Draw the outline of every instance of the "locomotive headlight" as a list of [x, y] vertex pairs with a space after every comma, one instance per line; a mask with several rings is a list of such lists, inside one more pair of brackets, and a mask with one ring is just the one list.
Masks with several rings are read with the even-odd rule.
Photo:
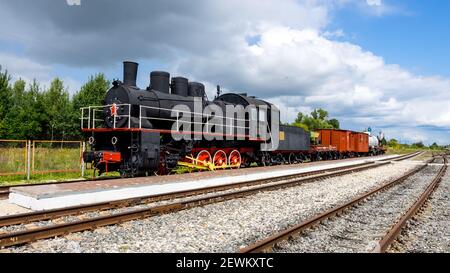
[[93, 136], [91, 136], [90, 138], [89, 136], [88, 143], [92, 145], [93, 144], [95, 140]]
[[114, 146], [117, 142], [118, 140], [118, 138], [114, 136], [114, 137], [111, 138], [111, 142]]

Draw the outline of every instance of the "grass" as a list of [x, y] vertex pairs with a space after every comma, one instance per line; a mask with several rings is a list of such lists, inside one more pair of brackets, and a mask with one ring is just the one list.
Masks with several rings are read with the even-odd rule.
[[43, 170], [73, 170], [80, 169], [80, 148], [48, 148], [40, 147], [35, 149], [34, 170], [38, 171]]
[[[61, 182], [65, 181], [78, 179], [82, 180], [91, 179], [93, 176], [93, 169], [86, 169], [83, 178], [81, 175], [81, 171], [75, 172], [53, 173], [38, 174], [34, 174], [30, 176], [30, 180], [27, 180], [25, 175], [0, 176], [0, 186], [7, 186], [21, 184], [29, 184], [57, 182]], [[102, 177], [106, 176], [111, 177], [116, 177], [121, 175], [117, 172], [111, 172], [107, 174], [102, 174]]]
[[81, 172], [68, 172], [66, 173], [57, 173], [35, 174], [30, 176], [30, 180], [26, 180], [26, 175], [18, 175], [4, 176], [0, 176], [0, 186], [23, 184], [31, 184], [47, 182], [63, 181], [77, 179], [85, 179], [89, 176], [81, 177]]
[[[36, 147], [34, 154], [34, 171], [59, 170], [74, 170], [80, 168], [80, 148], [56, 148]], [[25, 172], [27, 164], [26, 153], [26, 148], [11, 147], [13, 148], [0, 148], [0, 173], [6, 173]]]
[[413, 158], [412, 159], [412, 160], [417, 161], [423, 161], [431, 158], [432, 156], [432, 151], [426, 151], [426, 152], [420, 155]]
[[422, 149], [416, 148], [396, 148], [388, 147], [388, 149], [386, 153], [387, 155], [396, 154], [405, 154], [421, 151], [426, 152], [422, 154], [422, 155], [414, 157], [413, 160], [422, 160], [427, 159], [431, 157], [433, 153], [437, 154], [438, 153], [444, 152], [444, 150], [440, 150], [425, 148], [420, 148]]
[[[34, 166], [34, 172], [31, 173], [30, 180], [26, 180], [26, 174], [0, 175], [0, 185], [10, 185], [27, 183], [27, 184], [70, 180], [77, 179], [88, 179], [93, 177], [93, 170], [88, 168], [85, 172], [85, 176], [81, 178], [80, 149], [76, 142], [72, 147], [51, 147], [45, 143], [35, 147]], [[0, 174], [26, 172], [27, 161], [25, 157], [26, 148], [15, 146], [9, 147], [0, 147]], [[107, 175], [109, 176], [116, 176], [119, 174], [114, 172]], [[55, 173], [47, 172], [51, 170], [64, 171]]]
[[[80, 161], [80, 147], [75, 143], [74, 147], [55, 147], [53, 148], [45, 144], [35, 147], [34, 170], [42, 173], [31, 173], [30, 180], [26, 180], [26, 174], [4, 176], [0, 175], [0, 185], [10, 185], [28, 183], [36, 183], [60, 181], [79, 179], [88, 179], [93, 177], [93, 170], [88, 168], [85, 172], [85, 176], [81, 178]], [[25, 148], [16, 144], [9, 147], [0, 147], [0, 174], [6, 173], [26, 172], [26, 167]], [[389, 147], [386, 154], [405, 154], [417, 151], [428, 151], [422, 157], [430, 157], [432, 152], [438, 153], [440, 150], [405, 148], [398, 148], [396, 149]], [[192, 172], [193, 170], [186, 167], [179, 166], [171, 173], [181, 173]], [[50, 170], [66, 170], [67, 172], [54, 173], [46, 172]], [[107, 173], [107, 176], [119, 176], [117, 172]]]
[[387, 151], [386, 152], [387, 155], [398, 154], [406, 154], [418, 151], [426, 150], [425, 149], [409, 148], [396, 148], [388, 147]]
[[435, 153], [439, 153], [445, 151], [443, 150], [438, 149], [420, 148], [401, 148], [403, 147], [398, 148], [388, 147], [386, 154], [406, 154], [414, 152], [421, 151], [429, 152], [430, 154], [434, 152]]
[[15, 147], [11, 148], [0, 148], [0, 173], [7, 173], [24, 172], [26, 167], [26, 156], [25, 158], [26, 149], [24, 148]]

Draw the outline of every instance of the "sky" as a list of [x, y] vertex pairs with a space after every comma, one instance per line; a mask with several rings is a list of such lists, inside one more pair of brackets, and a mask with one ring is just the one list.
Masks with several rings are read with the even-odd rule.
[[282, 122], [292, 122], [298, 112], [307, 113], [318, 107], [328, 110], [331, 117], [340, 119], [342, 129], [361, 130], [370, 127], [376, 132], [383, 131], [387, 138], [395, 138], [404, 143], [418, 142], [450, 144], [450, 50], [450, 37], [448, 29], [450, 25], [450, 2], [434, 0], [245, 0], [152, 0], [42, 0], [38, 1], [16, 0], [0, 0], [0, 16], [2, 23], [0, 30], [0, 65], [16, 77], [30, 81], [35, 78], [47, 87], [54, 77], [60, 77], [73, 95], [91, 75], [102, 72], [110, 79], [122, 79], [122, 60], [132, 60], [139, 63], [138, 85], [144, 89], [149, 83], [149, 73], [153, 70], [166, 70], [173, 76], [182, 76], [205, 83], [210, 99], [214, 96], [216, 84], [230, 92], [245, 92], [276, 104], [281, 110]]

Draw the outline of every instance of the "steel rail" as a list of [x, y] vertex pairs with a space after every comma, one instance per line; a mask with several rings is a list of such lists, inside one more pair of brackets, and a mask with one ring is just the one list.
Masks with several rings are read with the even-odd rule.
[[[47, 182], [28, 184], [18, 184], [14, 185], [0, 186], [0, 199], [6, 199], [10, 192], [10, 188], [23, 187], [36, 186], [45, 185], [62, 184], [66, 184], [84, 182], [88, 183], [94, 181], [98, 181], [116, 179], [122, 179], [119, 177], [113, 177], [105, 178], [101, 177], [103, 178], [99, 178], [84, 180], [72, 180], [56, 182]], [[403, 160], [404, 157], [409, 157], [409, 156], [413, 157], [418, 155], [418, 153], [411, 153], [411, 154], [399, 156], [394, 158], [379, 160], [379, 161], [385, 162], [383, 161], [399, 160], [397, 159]], [[358, 164], [353, 165], [357, 167]]]
[[[101, 202], [87, 205], [80, 205], [57, 209], [16, 214], [0, 217], [0, 227], [8, 226], [55, 219], [66, 216], [73, 215], [78, 215], [93, 211], [100, 211], [120, 208], [162, 201], [171, 200], [187, 197], [195, 196], [245, 187], [256, 186], [286, 180], [301, 178], [306, 176], [310, 177], [301, 181], [295, 181], [295, 183], [312, 181], [333, 176], [344, 175], [356, 171], [360, 171], [388, 164], [388, 162], [376, 164], [372, 161], [357, 164], [307, 172], [297, 174], [287, 175], [263, 179], [254, 180], [223, 185], [206, 187], [192, 190], [185, 190], [168, 193], [138, 197], [105, 202]], [[369, 168], [358, 168], [366, 166]], [[336, 171], [336, 173], [331, 172]]]
[[371, 196], [387, 189], [395, 185], [404, 181], [408, 178], [425, 168], [433, 159], [429, 159], [427, 164], [419, 166], [410, 171], [398, 178], [382, 186], [368, 192], [347, 202], [344, 204], [328, 210], [304, 221], [294, 226], [277, 233], [237, 251], [243, 253], [266, 252], [271, 251], [277, 244], [290, 238], [314, 225], [341, 213], [345, 210], [357, 204]]
[[383, 237], [378, 243], [372, 252], [375, 253], [382, 253], [387, 251], [390, 246], [396, 239], [410, 218], [411, 219], [424, 204], [429, 198], [436, 188], [441, 181], [447, 170], [447, 161], [444, 155], [444, 162], [446, 162], [440, 169], [438, 174], [419, 197], [411, 206], [408, 210], [391, 228]]
[[[38, 228], [4, 234], [0, 234], [0, 247], [10, 246], [29, 242], [35, 240], [57, 236], [88, 229], [94, 229], [100, 226], [116, 224], [135, 219], [138, 219], [186, 209], [243, 197], [263, 191], [274, 190], [297, 185], [303, 183], [333, 176], [343, 175], [344, 174], [389, 164], [390, 162], [374, 163], [370, 165], [347, 169], [333, 173], [326, 173], [321, 175], [303, 178], [299, 178], [293, 181], [289, 181], [241, 190], [234, 192], [211, 196], [185, 201], [136, 210], [88, 219], [81, 220], [62, 224], [54, 224]], [[84, 211], [89, 210], [89, 207], [93, 208], [97, 205], [103, 208], [111, 208], [111, 202], [102, 204], [98, 204], [91, 206], [84, 206]], [[40, 212], [41, 216], [53, 218], [52, 214], [65, 213], [63, 210], [50, 212]], [[80, 213], [80, 208], [69, 208], [71, 214]], [[14, 215], [2, 218], [6, 221], [13, 221]], [[29, 217], [37, 216], [39, 212], [36, 215], [28, 214]], [[117, 207], [116, 203], [113, 207]]]
[[4, 247], [22, 244], [41, 239], [64, 235], [73, 232], [88, 230], [107, 225], [118, 224], [128, 221], [179, 211], [187, 209], [244, 197], [263, 191], [275, 190], [283, 188], [290, 187], [303, 183], [333, 176], [343, 175], [344, 174], [385, 165], [390, 164], [390, 162], [383, 162], [370, 165], [347, 169], [343, 171], [339, 171], [335, 173], [328, 173], [316, 176], [296, 179], [292, 181], [287, 181], [240, 190], [232, 192], [182, 201], [164, 205], [160, 205], [148, 208], [135, 209], [135, 210], [102, 216], [88, 219], [84, 219], [61, 224], [52, 224], [47, 226], [3, 234], [0, 234], [0, 247]]
[[332, 176], [344, 175], [356, 171], [361, 171], [368, 168], [372, 168], [388, 164], [386, 163], [375, 164], [374, 162], [368, 162], [349, 166], [345, 166], [321, 170], [271, 178], [261, 179], [216, 186], [212, 186], [191, 190], [185, 190], [168, 193], [138, 197], [106, 202], [102, 202], [86, 205], [73, 206], [64, 208], [16, 214], [0, 217], [0, 227], [20, 224], [24, 224], [39, 221], [49, 220], [71, 215], [77, 215], [93, 211], [98, 211], [139, 205], [149, 203], [176, 199], [212, 193], [245, 187], [256, 186], [287, 180], [298, 179], [294, 181], [290, 181], [290, 183], [295, 183], [312, 181], [325, 178]]
[[[399, 161], [408, 159], [413, 158], [420, 155], [424, 153], [423, 151], [419, 152], [414, 152], [401, 157], [399, 160], [399, 158], [391, 160], [394, 161]], [[382, 159], [381, 161], [383, 161]]]

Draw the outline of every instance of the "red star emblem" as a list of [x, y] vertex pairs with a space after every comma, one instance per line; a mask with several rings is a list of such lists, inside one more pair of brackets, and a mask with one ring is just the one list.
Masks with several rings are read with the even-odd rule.
[[111, 114], [111, 116], [117, 116], [117, 107], [115, 103], [114, 102], [110, 108]]

